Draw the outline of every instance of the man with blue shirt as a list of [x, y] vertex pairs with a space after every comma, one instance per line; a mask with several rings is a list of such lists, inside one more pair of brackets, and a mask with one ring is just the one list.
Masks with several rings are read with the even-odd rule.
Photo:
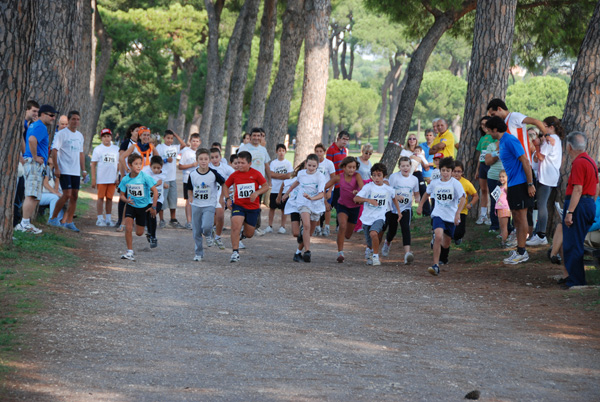
[[[427, 184], [419, 187], [420, 196], [422, 197], [426, 190], [426, 186], [431, 182], [431, 177], [433, 165], [433, 159], [434, 155], [429, 153], [429, 151], [433, 144], [435, 137], [435, 133], [433, 129], [426, 129], [424, 134], [425, 136], [426, 142], [419, 144], [425, 153], [425, 157], [429, 164], [429, 170], [423, 170], [422, 173], [424, 179]], [[423, 207], [423, 216], [431, 216], [431, 206], [429, 200], [426, 200]]]
[[529, 158], [517, 137], [506, 133], [508, 127], [502, 118], [495, 116], [486, 121], [486, 126], [495, 140], [499, 140], [499, 155], [508, 178], [507, 198], [517, 232], [517, 251], [512, 251], [508, 258], [504, 259], [504, 264], [516, 264], [527, 261], [529, 257], [526, 249], [526, 243], [528, 226], [527, 219], [527, 209], [533, 206], [535, 193], [535, 187], [533, 181], [531, 166], [529, 162]]
[[39, 119], [33, 123], [29, 125], [26, 135], [25, 141], [24, 164], [25, 190], [25, 200], [23, 206], [23, 217], [20, 224], [14, 229], [24, 232], [36, 234], [42, 233], [42, 231], [31, 224], [30, 220], [42, 195], [43, 177], [48, 158], [49, 148], [49, 139], [48, 126], [53, 125], [57, 112], [51, 105], [42, 105], [39, 110]]

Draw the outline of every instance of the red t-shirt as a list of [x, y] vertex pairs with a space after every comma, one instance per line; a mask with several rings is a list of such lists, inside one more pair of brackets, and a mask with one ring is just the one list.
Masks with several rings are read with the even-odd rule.
[[266, 183], [266, 180], [262, 174], [254, 168], [250, 168], [248, 172], [244, 172], [236, 171], [229, 176], [225, 183], [226, 186], [230, 187], [234, 184], [234, 203], [239, 206], [248, 209], [260, 209], [260, 199], [258, 196], [253, 203], [250, 200], [250, 195], [254, 192], [258, 190], [260, 186]]
[[595, 163], [585, 151], [575, 158], [572, 164], [571, 173], [569, 177], [566, 191], [566, 195], [572, 195], [574, 185], [579, 185], [583, 186], [582, 191], [582, 195], [587, 195], [594, 196], [596, 193], [596, 187], [598, 183], [598, 171]]

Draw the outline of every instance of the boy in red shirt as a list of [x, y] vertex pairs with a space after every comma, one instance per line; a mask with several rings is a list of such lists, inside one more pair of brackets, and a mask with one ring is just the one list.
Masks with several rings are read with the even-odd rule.
[[[261, 212], [259, 196], [267, 192], [269, 188], [263, 175], [255, 169], [251, 168], [252, 158], [251, 154], [246, 151], [238, 152], [238, 157], [237, 164], [238, 170], [230, 175], [223, 187], [222, 196], [227, 206], [232, 211], [231, 218], [231, 240], [233, 252], [231, 256], [230, 262], [240, 262], [239, 250], [240, 233], [247, 238], [253, 237], [258, 218]], [[229, 187], [233, 186], [233, 200], [229, 196]]]

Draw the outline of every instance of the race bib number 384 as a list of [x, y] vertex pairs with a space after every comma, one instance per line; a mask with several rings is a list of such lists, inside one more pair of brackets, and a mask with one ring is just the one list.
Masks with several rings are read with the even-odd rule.
[[143, 197], [145, 196], [144, 189], [144, 185], [142, 184], [131, 184], [127, 185], [127, 190], [129, 194], [133, 197]]
[[238, 198], [249, 198], [251, 195], [255, 190], [255, 184], [253, 183], [248, 183], [244, 184], [241, 184], [237, 185], [237, 194]]

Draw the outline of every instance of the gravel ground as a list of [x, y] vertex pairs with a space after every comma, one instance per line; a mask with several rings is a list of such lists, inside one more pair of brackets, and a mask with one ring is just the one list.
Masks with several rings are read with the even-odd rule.
[[402, 266], [398, 243], [381, 267], [364, 266], [362, 236], [357, 236], [349, 243], [346, 264], [337, 264], [334, 237], [317, 239], [311, 264], [291, 262], [296, 243], [290, 235], [271, 234], [248, 240], [240, 264], [229, 264], [230, 249], [208, 248], [204, 262], [193, 262], [193, 238], [190, 230], [159, 229], [159, 248], [150, 250], [144, 237], [133, 239], [138, 261], [119, 260], [124, 248], [124, 236], [107, 228], [96, 228], [92, 219], [82, 220], [82, 266], [66, 269], [50, 284], [47, 308], [30, 318], [24, 329], [30, 333], [20, 368], [9, 380], [3, 400], [51, 401], [313, 401], [330, 400], [459, 401], [471, 390], [480, 390], [483, 401], [579, 401], [600, 399], [600, 334], [596, 313], [577, 311], [570, 316], [560, 310], [561, 293], [544, 289], [525, 289], [508, 281], [494, 281], [450, 268], [435, 278], [425, 271], [431, 250], [417, 250], [415, 266]]

